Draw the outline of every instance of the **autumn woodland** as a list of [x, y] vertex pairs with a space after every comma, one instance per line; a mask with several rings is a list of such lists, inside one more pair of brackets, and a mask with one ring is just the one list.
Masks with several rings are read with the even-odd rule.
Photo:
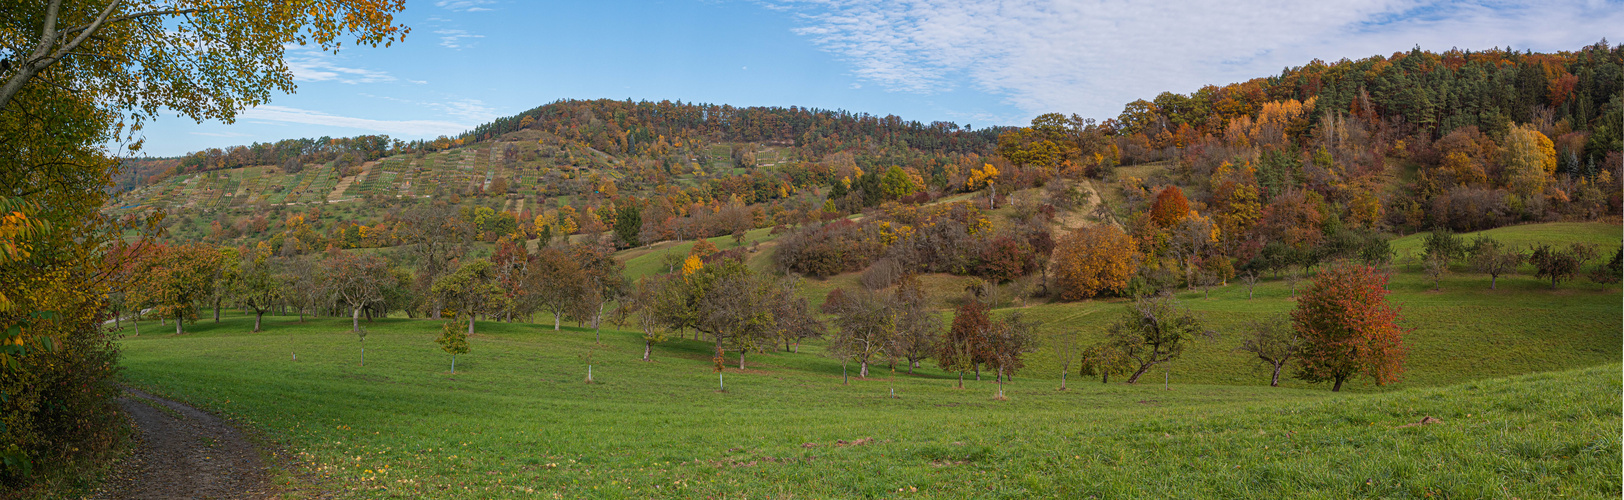
[[[1025, 125], [980, 127], [827, 109], [656, 101], [560, 99], [452, 136], [406, 141], [380, 135], [289, 139], [212, 148], [169, 159], [140, 156], [139, 126], [165, 108], [195, 119], [221, 119], [293, 89], [280, 55], [284, 43], [389, 45], [409, 29], [391, 19], [403, 2], [309, 0], [257, 8], [197, 2], [109, 2], [45, 2], [0, 14], [9, 51], [0, 79], [0, 498], [45, 498], [92, 493], [143, 442], [119, 402], [134, 388], [224, 416], [280, 458], [267, 474], [285, 498], [878, 497], [1616, 497], [1620, 492], [1621, 169], [1624, 165], [1624, 49], [1606, 41], [1558, 52], [1424, 48], [1320, 62], [1184, 94], [1148, 89], [1113, 117], [1042, 113]], [[186, 48], [187, 36], [232, 42], [233, 50]], [[188, 30], [149, 30], [170, 21]]]

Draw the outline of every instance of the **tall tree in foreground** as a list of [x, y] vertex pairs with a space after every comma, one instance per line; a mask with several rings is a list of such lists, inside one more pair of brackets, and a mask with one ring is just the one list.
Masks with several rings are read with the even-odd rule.
[[997, 370], [997, 381], [999, 386], [997, 396], [1000, 400], [1004, 398], [1003, 384], [1019, 369], [1024, 366], [1023, 355], [1034, 348], [1032, 332], [1034, 324], [1024, 320], [1020, 311], [1016, 311], [1003, 320], [996, 321], [988, 328], [986, 337], [989, 355], [988, 360], [990, 365]]
[[1215, 333], [1204, 325], [1203, 321], [1187, 308], [1181, 305], [1170, 295], [1159, 295], [1140, 298], [1129, 304], [1123, 318], [1108, 327], [1108, 336], [1111, 347], [1138, 366], [1126, 382], [1134, 384], [1154, 366], [1177, 359], [1197, 337], [1212, 337]]
[[578, 315], [584, 308], [588, 295], [592, 293], [592, 284], [582, 266], [565, 249], [557, 247], [545, 247], [538, 250], [529, 266], [526, 278], [527, 296], [543, 309], [552, 313], [554, 317], [554, 331], [559, 330], [562, 318], [568, 315]]
[[1297, 377], [1310, 382], [1332, 381], [1334, 393], [1351, 377], [1362, 375], [1370, 377], [1379, 385], [1396, 381], [1402, 372], [1407, 349], [1402, 340], [1406, 331], [1396, 324], [1400, 319], [1400, 309], [1387, 304], [1387, 276], [1376, 268], [1358, 265], [1342, 265], [1320, 272], [1300, 297], [1291, 316], [1300, 341]]
[[282, 300], [282, 289], [271, 268], [270, 261], [270, 247], [265, 242], [261, 242], [243, 256], [238, 280], [233, 295], [237, 298], [237, 302], [255, 312], [255, 322], [253, 332], [261, 332], [262, 316]]

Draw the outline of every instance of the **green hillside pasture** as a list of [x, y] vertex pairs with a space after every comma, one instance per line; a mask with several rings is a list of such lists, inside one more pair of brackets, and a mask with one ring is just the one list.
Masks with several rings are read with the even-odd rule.
[[[1546, 243], [1564, 246], [1573, 243], [1586, 243], [1593, 244], [1604, 250], [1604, 257], [1609, 257], [1621, 245], [1621, 225], [1604, 222], [1573, 222], [1569, 223], [1547, 223], [1510, 226], [1470, 233], [1464, 233], [1460, 235], [1467, 244], [1480, 235], [1486, 235], [1506, 243], [1526, 249], [1540, 243]], [[1391, 246], [1397, 256], [1419, 255], [1429, 233], [1418, 233], [1392, 240]]]
[[[1458, 273], [1445, 278], [1441, 292], [1433, 291], [1431, 279], [1415, 273], [1396, 273], [1390, 285], [1389, 302], [1402, 308], [1402, 325], [1413, 330], [1405, 337], [1409, 351], [1402, 380], [1387, 389], [1453, 384], [1481, 378], [1560, 370], [1616, 362], [1624, 352], [1619, 332], [1624, 322], [1618, 285], [1603, 286], [1583, 281], [1565, 283], [1555, 291], [1547, 289], [1548, 283], [1528, 276], [1501, 277], [1498, 290], [1488, 290], [1488, 276]], [[1210, 300], [1198, 292], [1178, 294], [1182, 302], [1202, 315], [1218, 333], [1216, 338], [1193, 343], [1183, 358], [1154, 368], [1152, 377], [1161, 382], [1166, 371], [1173, 381], [1218, 384], [1267, 384], [1269, 373], [1247, 353], [1238, 352], [1246, 322], [1272, 314], [1285, 314], [1295, 307], [1288, 282], [1268, 279], [1257, 285], [1254, 298], [1248, 300], [1244, 283], [1213, 289]], [[1125, 300], [1113, 300], [1044, 304], [1023, 308], [1029, 319], [1039, 321], [1041, 345], [1030, 357], [1025, 374], [1056, 379], [1060, 370], [1058, 351], [1065, 343], [1063, 332], [1076, 332], [1077, 344], [1084, 347], [1104, 339], [1106, 327], [1123, 315]], [[1363, 391], [1380, 390], [1367, 379], [1353, 379], [1343, 390]], [[1286, 380], [1283, 372], [1282, 386], [1310, 387], [1296, 380]]]
[[[1620, 490], [1620, 365], [1372, 395], [1231, 386], [1073, 383], [1071, 391], [1057, 392], [1052, 381], [1021, 378], [1007, 386], [1008, 401], [994, 400], [992, 382], [970, 382], [960, 391], [945, 374], [927, 369], [919, 377], [882, 375], [841, 386], [840, 364], [810, 352], [751, 355], [747, 371], [726, 371], [727, 392], [719, 392], [705, 343], [678, 340], [656, 348], [654, 363], [641, 362], [642, 343], [630, 333], [606, 332], [603, 346], [593, 347], [589, 331], [550, 332], [529, 325], [482, 323], [455, 375], [447, 373], [449, 358], [433, 344], [438, 322], [390, 320], [369, 325], [367, 366], [357, 366], [359, 348], [346, 320], [269, 318], [268, 331], [250, 335], [251, 319], [235, 315], [222, 324], [198, 323], [187, 336], [150, 335], [122, 340], [126, 378], [134, 384], [234, 415], [283, 442], [326, 487], [344, 490], [344, 497], [401, 498], [899, 497], [904, 498], [1328, 498], [1373, 497], [1537, 498], [1570, 497], [1616, 498]], [[589, 351], [597, 384], [584, 384]], [[1442, 423], [1409, 427], [1427, 415]]]

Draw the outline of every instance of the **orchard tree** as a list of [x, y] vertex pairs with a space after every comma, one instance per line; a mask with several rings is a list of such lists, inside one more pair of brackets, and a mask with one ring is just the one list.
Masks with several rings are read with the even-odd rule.
[[1110, 224], [1098, 224], [1078, 228], [1063, 237], [1056, 248], [1054, 282], [1062, 300], [1082, 300], [1104, 294], [1121, 293], [1134, 273], [1135, 250], [1131, 239], [1120, 228]]
[[825, 332], [825, 325], [816, 319], [807, 301], [801, 294], [803, 288], [800, 278], [792, 275], [780, 278], [769, 288], [768, 305], [772, 308], [773, 322], [772, 335], [773, 339], [784, 342], [786, 351], [793, 349], [798, 352], [798, 346], [805, 339], [822, 337]]
[[1558, 283], [1573, 278], [1582, 269], [1585, 253], [1594, 253], [1580, 244], [1575, 244], [1566, 250], [1547, 244], [1537, 244], [1528, 258], [1529, 263], [1533, 265], [1536, 271], [1536, 278], [1549, 278], [1551, 282], [1551, 289], [1555, 289]]
[[432, 288], [432, 292], [439, 298], [440, 302], [455, 309], [458, 315], [467, 317], [467, 335], [473, 335], [476, 317], [481, 314], [491, 314], [506, 310], [506, 298], [496, 281], [496, 274], [494, 265], [486, 259], [475, 259], [462, 264], [456, 271], [437, 280]]
[[1292, 327], [1289, 316], [1280, 314], [1249, 322], [1244, 331], [1240, 351], [1253, 354], [1260, 361], [1269, 365], [1271, 369], [1271, 387], [1278, 387], [1281, 370], [1299, 352], [1301, 340]]
[[996, 321], [989, 325], [986, 335], [989, 364], [997, 371], [997, 381], [999, 386], [997, 398], [1004, 398], [1003, 384], [1018, 370], [1024, 366], [1023, 355], [1034, 349], [1033, 329], [1035, 325], [1024, 320], [1020, 311], [1016, 311], [1002, 320]]
[[1108, 340], [1089, 347], [1081, 354], [1079, 376], [1101, 375], [1102, 384], [1109, 383], [1110, 375], [1124, 375], [1132, 372], [1136, 367], [1135, 363], [1113, 342]]
[[184, 333], [183, 322], [197, 320], [197, 304], [208, 297], [214, 289], [212, 279], [215, 275], [221, 255], [217, 249], [200, 244], [192, 244], [166, 248], [158, 252], [154, 265], [147, 272], [147, 285], [143, 293], [160, 317], [174, 318], [177, 335]]
[[859, 363], [859, 378], [867, 378], [869, 362], [876, 356], [883, 354], [897, 332], [898, 318], [889, 298], [879, 293], [864, 289], [857, 290], [839, 295], [824, 305], [824, 310], [832, 314], [835, 330], [831, 339], [831, 350]]
[[212, 285], [208, 299], [213, 308], [214, 323], [219, 322], [223, 302], [233, 297], [233, 293], [237, 290], [241, 274], [242, 256], [236, 247], [221, 247], [216, 250], [220, 255], [214, 260], [217, 264], [213, 270]]
[[958, 387], [963, 388], [964, 372], [974, 370], [979, 381], [979, 365], [987, 359], [987, 348], [986, 333], [990, 325], [987, 305], [972, 297], [967, 299], [956, 311], [950, 328], [937, 344], [935, 356], [938, 366], [947, 371], [956, 371], [958, 375]]
[[908, 373], [912, 375], [920, 360], [930, 357], [936, 345], [942, 329], [941, 319], [930, 309], [926, 292], [916, 276], [909, 274], [901, 279], [889, 301], [896, 319], [895, 332], [891, 339], [890, 354], [893, 358], [906, 360]]
[[749, 350], [759, 350], [762, 343], [768, 341], [774, 325], [770, 301], [772, 283], [763, 276], [756, 274], [739, 259], [725, 258], [706, 265], [700, 270], [685, 277], [694, 298], [684, 302], [694, 306], [688, 314], [694, 319], [693, 328], [712, 336], [718, 358], [723, 355], [728, 346], [739, 350], [740, 369], [744, 369], [745, 355]]
[[352, 331], [361, 335], [359, 320], [361, 311], [370, 304], [383, 299], [383, 290], [393, 279], [384, 260], [376, 255], [347, 252], [330, 247], [327, 257], [321, 263], [321, 273], [325, 283], [324, 289], [330, 302], [342, 304], [349, 308], [352, 314]]
[[1122, 318], [1108, 327], [1108, 341], [1114, 349], [1138, 366], [1126, 382], [1132, 384], [1156, 365], [1177, 359], [1197, 337], [1213, 337], [1215, 332], [1207, 328], [1199, 317], [1181, 305], [1169, 294], [1141, 297], [1129, 304]]
[[1300, 342], [1296, 377], [1313, 383], [1331, 381], [1335, 393], [1351, 377], [1362, 375], [1370, 377], [1379, 385], [1396, 381], [1402, 372], [1407, 349], [1402, 340], [1407, 331], [1396, 323], [1401, 320], [1399, 308], [1387, 304], [1387, 275], [1376, 268], [1358, 265], [1341, 265], [1317, 274], [1309, 287], [1298, 299], [1297, 306], [1290, 316]]
[[1474, 269], [1491, 276], [1491, 290], [1496, 288], [1497, 280], [1501, 275], [1514, 274], [1518, 268], [1527, 258], [1524, 254], [1506, 244], [1487, 236], [1481, 236], [1473, 242], [1470, 251], [1470, 260]]
[[562, 318], [567, 315], [576, 316], [583, 310], [588, 295], [592, 293], [593, 284], [579, 261], [572, 257], [565, 249], [557, 247], [543, 247], [532, 258], [526, 278], [527, 296], [543, 309], [551, 312], [554, 317], [554, 331], [559, 330]]
[[624, 265], [613, 257], [613, 249], [605, 246], [584, 244], [574, 247], [571, 253], [574, 261], [579, 264], [585, 288], [581, 298], [581, 311], [591, 311], [590, 321], [597, 337], [604, 309], [607, 303], [623, 299], [628, 292], [629, 286], [624, 276]]
[[455, 374], [455, 362], [457, 354], [466, 354], [469, 350], [469, 345], [467, 341], [468, 333], [459, 328], [452, 322], [447, 322], [442, 324], [442, 333], [436, 340], [443, 350], [452, 355], [451, 366], [451, 373]]
[[254, 311], [256, 316], [253, 332], [261, 332], [262, 316], [281, 301], [283, 296], [282, 288], [272, 271], [270, 260], [270, 246], [264, 242], [259, 242], [255, 247], [242, 257], [239, 278], [236, 283], [236, 288], [233, 293], [238, 303]]

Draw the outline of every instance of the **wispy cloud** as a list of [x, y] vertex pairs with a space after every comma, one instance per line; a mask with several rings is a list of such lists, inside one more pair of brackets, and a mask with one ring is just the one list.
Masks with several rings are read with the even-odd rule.
[[483, 6], [493, 4], [495, 0], [440, 0], [435, 3], [436, 6], [457, 12], [468, 12], [489, 11], [494, 10]]
[[395, 102], [411, 106], [436, 110], [444, 114], [461, 120], [468, 123], [481, 123], [488, 122], [500, 116], [495, 109], [485, 106], [482, 100], [465, 98], [434, 102], [427, 102], [388, 96], [361, 93], [360, 96]]
[[270, 105], [264, 105], [246, 110], [239, 114], [239, 119], [266, 122], [278, 122], [351, 128], [403, 137], [430, 137], [442, 134], [455, 134], [471, 128], [469, 125], [444, 121], [424, 120], [382, 120], [334, 115], [322, 112], [289, 107]]
[[1103, 117], [1115, 116], [1126, 102], [1165, 91], [1190, 92], [1205, 84], [1222, 84], [1278, 73], [1282, 67], [1301, 65], [1317, 58], [1331, 61], [1407, 50], [1417, 45], [1430, 50], [1506, 46], [1541, 50], [1576, 49], [1624, 27], [1624, 4], [1616, 0], [1482, 0], [1462, 2], [1439, 0], [1358, 0], [1339, 2], [1309, 2], [1278, 0], [1124, 2], [1117, 0], [1009, 0], [998, 2], [967, 0], [906, 0], [888, 3], [857, 0], [781, 0], [765, 5], [774, 10], [790, 7], [802, 24], [794, 31], [849, 62], [853, 76], [892, 91], [932, 94], [965, 87], [1002, 96], [1012, 105], [1031, 114], [1056, 111]]
[[336, 81], [340, 83], [355, 84], [393, 82], [397, 78], [383, 71], [337, 65], [338, 57], [313, 48], [290, 45], [285, 47], [284, 60], [296, 80], [310, 82]]
[[484, 38], [484, 35], [473, 34], [465, 30], [457, 29], [441, 29], [433, 32], [440, 36], [442, 46], [453, 49], [459, 49], [470, 47], [473, 45], [472, 41], [463, 41], [466, 39], [475, 39]]

